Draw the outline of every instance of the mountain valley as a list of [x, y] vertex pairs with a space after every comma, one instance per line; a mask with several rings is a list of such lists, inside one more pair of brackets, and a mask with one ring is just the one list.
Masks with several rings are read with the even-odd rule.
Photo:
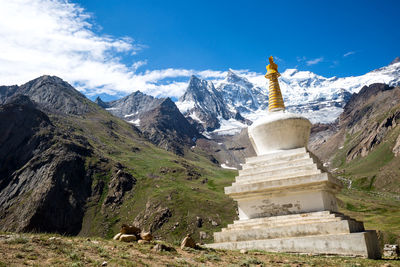
[[[55, 76], [43, 76], [20, 86], [0, 86], [0, 122], [2, 131], [0, 135], [0, 229], [4, 231], [28, 231], [55, 232], [72, 235], [112, 237], [123, 223], [133, 223], [154, 233], [155, 237], [174, 242], [190, 231], [197, 240], [203, 231], [201, 242], [211, 242], [213, 232], [218, 231], [237, 216], [234, 202], [223, 193], [223, 187], [231, 184], [245, 157], [256, 155], [247, 136], [246, 126], [262, 114], [268, 102], [266, 90], [257, 86], [248, 79], [229, 71], [226, 79], [216, 85], [193, 76], [190, 80], [186, 93], [175, 103], [169, 98], [158, 99], [137, 91], [119, 100], [104, 102], [99, 98], [93, 103], [66, 82]], [[288, 111], [309, 114], [324, 112], [330, 113], [329, 124], [314, 123], [309, 147], [346, 186], [339, 196], [341, 212], [366, 222], [366, 227], [380, 229], [381, 242], [397, 241], [400, 233], [396, 226], [400, 223], [399, 170], [400, 141], [399, 114], [400, 87], [394, 86], [400, 78], [391, 76], [390, 85], [372, 84], [358, 89], [354, 84], [346, 88], [333, 89], [325, 96], [317, 98], [316, 93], [296, 103], [286, 84], [302, 86], [310, 90], [320, 84], [331, 82], [344, 84], [349, 78], [311, 80], [307, 83], [288, 81], [284, 77], [297, 77], [298, 73], [285, 71], [282, 76], [282, 91], [287, 94]], [[392, 76], [400, 67], [399, 62], [367, 74], [362, 79], [390, 72]], [[321, 115], [310, 115], [315, 118]]]

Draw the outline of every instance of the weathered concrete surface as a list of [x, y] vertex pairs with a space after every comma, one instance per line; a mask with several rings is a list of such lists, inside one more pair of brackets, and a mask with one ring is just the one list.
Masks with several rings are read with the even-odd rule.
[[255, 240], [249, 240], [243, 241], [208, 244], [207, 247], [218, 249], [231, 249], [235, 250], [246, 249], [256, 249], [274, 252], [289, 252], [300, 253], [323, 254], [334, 255], [357, 256], [374, 259], [381, 258], [380, 251], [378, 246], [376, 232], [374, 231], [363, 232], [346, 234], [339, 234], [319, 235], [298, 237], [282, 238]]
[[303, 147], [307, 145], [310, 133], [311, 125], [309, 120], [299, 115], [290, 113], [283, 111], [276, 112], [270, 112], [269, 115], [264, 118], [253, 123], [249, 128], [249, 134], [250, 140], [258, 156], [261, 155], [267, 154], [273, 151], [291, 149]]

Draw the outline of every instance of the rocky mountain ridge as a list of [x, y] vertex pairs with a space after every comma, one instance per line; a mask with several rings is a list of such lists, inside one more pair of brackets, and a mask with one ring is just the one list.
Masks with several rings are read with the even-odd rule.
[[173, 101], [169, 98], [157, 98], [144, 94], [139, 91], [138, 91], [118, 100], [108, 102], [104, 102], [98, 97], [95, 102], [100, 106], [104, 108], [112, 114], [138, 127], [150, 141], [162, 148], [180, 155], [184, 155], [185, 146], [190, 147], [194, 145], [197, 138], [202, 138], [201, 134], [197, 131], [195, 127], [187, 121], [187, 120], [180, 112]]
[[396, 166], [400, 163], [400, 159], [397, 152], [400, 133], [400, 87], [395, 87], [384, 84], [371, 84], [373, 85], [363, 87], [360, 91], [352, 96], [346, 105], [336, 124], [333, 128], [316, 130], [316, 134], [322, 134], [329, 129], [329, 134], [325, 134], [324, 141], [317, 144], [311, 144], [312, 150], [324, 161], [330, 165], [331, 169], [335, 169], [340, 170], [342, 176], [345, 174], [355, 180], [363, 178], [369, 181], [371, 185], [382, 190], [388, 190], [394, 192], [400, 192], [398, 185], [399, 170]]
[[88, 104], [90, 101], [81, 93], [74, 88], [69, 84], [58, 77], [54, 76], [44, 75], [26, 83], [20, 86], [0, 86], [0, 104], [4, 104], [12, 97], [16, 95], [24, 95], [29, 96], [30, 99], [36, 103], [43, 109], [55, 113], [77, 115], [82, 115], [92, 110]]

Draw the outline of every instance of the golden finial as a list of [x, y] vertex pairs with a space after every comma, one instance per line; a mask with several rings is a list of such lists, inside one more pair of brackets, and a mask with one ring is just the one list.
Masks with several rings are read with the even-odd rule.
[[284, 110], [285, 108], [280, 88], [278, 80], [278, 76], [279, 78], [280, 74], [278, 71], [278, 66], [277, 64], [273, 62], [273, 58], [271, 55], [269, 58], [269, 62], [270, 64], [266, 66], [267, 72], [265, 76], [269, 81], [269, 111], [275, 111]]

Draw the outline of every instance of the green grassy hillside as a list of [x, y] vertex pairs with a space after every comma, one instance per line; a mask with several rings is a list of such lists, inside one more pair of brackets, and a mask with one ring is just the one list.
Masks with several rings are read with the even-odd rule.
[[[94, 192], [99, 184], [109, 184], [117, 163], [121, 164], [126, 172], [130, 173], [136, 180], [136, 184], [132, 189], [124, 193], [123, 200], [120, 205], [105, 205], [104, 202], [109, 190], [106, 185], [98, 196], [90, 197], [86, 210], [80, 235], [97, 235], [105, 237], [111, 237], [118, 232], [122, 223], [139, 223], [142, 228], [154, 231], [155, 235], [172, 242], [180, 239], [187, 233], [192, 233], [195, 239], [199, 241], [199, 231], [207, 232], [207, 241], [212, 241], [212, 232], [219, 231], [221, 227], [231, 222], [236, 215], [235, 203], [224, 194], [223, 187], [230, 185], [233, 181], [236, 172], [222, 169], [210, 161], [207, 156], [199, 152], [186, 151], [185, 158], [177, 156], [153, 145], [140, 136], [139, 132], [131, 125], [113, 116], [107, 112], [96, 108], [96, 111], [80, 117], [74, 116], [63, 117], [55, 116], [51, 117], [54, 124], [65, 131], [78, 142], [84, 136], [94, 152], [92, 156], [87, 159], [87, 168], [94, 171], [92, 188]], [[197, 224], [200, 219], [201, 227]]]

